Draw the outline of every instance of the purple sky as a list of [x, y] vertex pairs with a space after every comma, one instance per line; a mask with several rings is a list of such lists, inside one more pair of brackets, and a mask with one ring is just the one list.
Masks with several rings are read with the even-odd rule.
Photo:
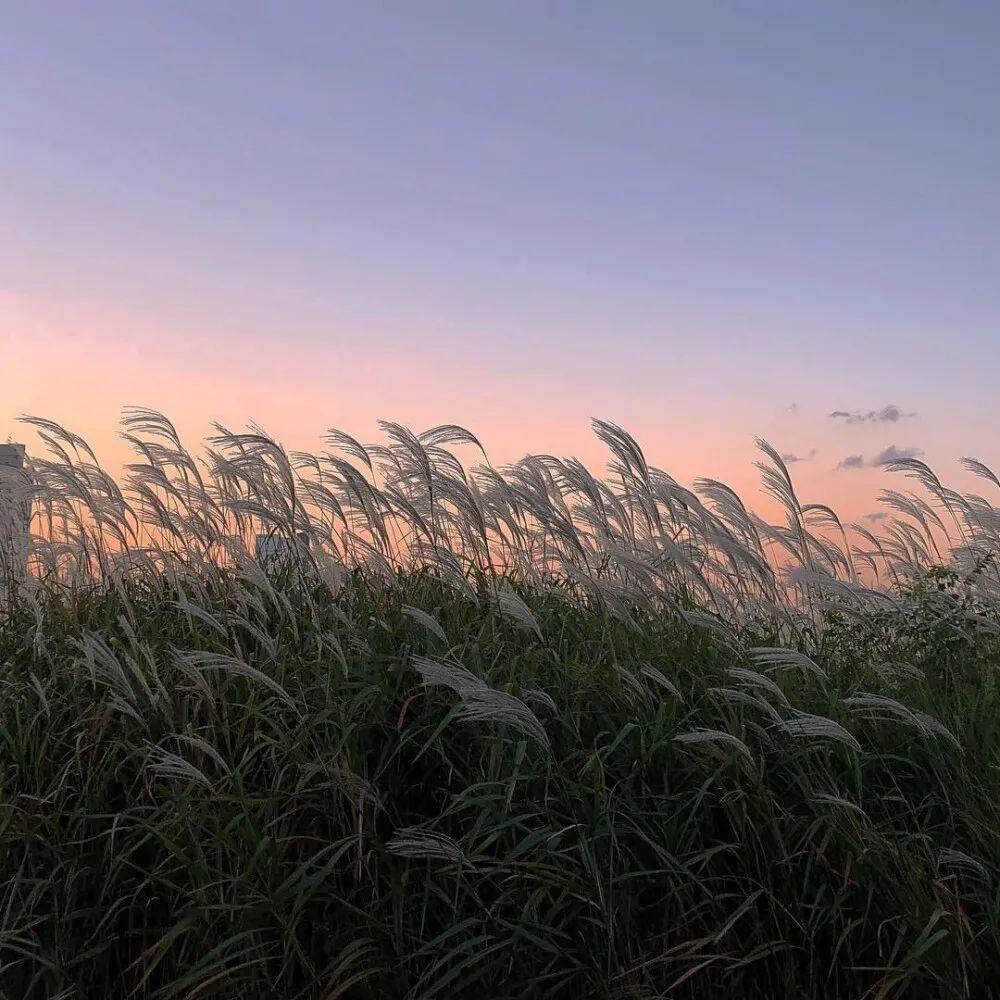
[[[39, 411], [110, 442], [119, 405], [138, 401], [168, 410], [200, 434], [212, 419], [255, 420], [306, 447], [331, 423], [371, 437], [377, 416], [413, 423], [466, 422], [506, 459], [530, 449], [595, 455], [586, 422], [594, 414], [623, 422], [647, 445], [651, 460], [679, 474], [745, 475], [755, 432], [809, 461], [797, 464], [817, 497], [872, 489], [870, 460], [888, 447], [920, 449], [936, 465], [970, 453], [1000, 465], [996, 387], [1000, 358], [1000, 14], [997, 4], [883, 3], [370, 3], [7, 3], [0, 47], [0, 438], [18, 434], [13, 417]], [[828, 417], [834, 411], [876, 415], [869, 420]], [[899, 419], [876, 419], [892, 403]]]

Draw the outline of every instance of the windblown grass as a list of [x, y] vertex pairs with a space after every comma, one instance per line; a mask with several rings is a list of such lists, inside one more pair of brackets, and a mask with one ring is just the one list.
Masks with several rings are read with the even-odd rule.
[[[694, 494], [651, 466], [624, 431], [598, 425], [614, 456], [607, 479], [546, 456], [469, 474], [445, 445], [479, 446], [462, 428], [438, 428], [418, 437], [389, 424], [390, 446], [367, 446], [332, 431], [333, 454], [289, 457], [265, 435], [218, 433], [205, 464], [192, 459], [160, 415], [137, 410], [125, 426], [142, 455], [121, 486], [100, 469], [84, 441], [36, 420], [57, 454], [32, 466], [36, 534], [27, 579], [13, 574], [0, 614], [0, 726], [4, 763], [0, 806], [0, 988], [6, 997], [715, 997], [987, 997], [1000, 975], [1000, 714], [996, 556], [1000, 514], [983, 499], [950, 492], [920, 463], [899, 463], [926, 491], [876, 535], [842, 527], [833, 512], [800, 505], [780, 458], [765, 446], [764, 483], [783, 503], [787, 524], [765, 525], [723, 484], [703, 482]], [[286, 556], [258, 565], [247, 546], [263, 530], [284, 539]]]

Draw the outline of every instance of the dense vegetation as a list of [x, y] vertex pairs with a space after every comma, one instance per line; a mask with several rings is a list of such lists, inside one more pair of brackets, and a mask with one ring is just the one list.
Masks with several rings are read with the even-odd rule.
[[[767, 526], [712, 483], [713, 512], [648, 468], [637, 447], [601, 482], [566, 464], [589, 508], [553, 472], [492, 471], [459, 499], [459, 470], [415, 437], [382, 454], [393, 483], [334, 464], [303, 501], [303, 479], [264, 435], [228, 436], [211, 459], [212, 478], [177, 448], [150, 444], [120, 493], [70, 435], [48, 428], [61, 457], [32, 468], [36, 527], [28, 579], [13, 580], [0, 610], [0, 990], [5, 998], [243, 997], [986, 997], [1000, 977], [1000, 649], [991, 515], [987, 502], [945, 491], [907, 526], [851, 551], [834, 512], [818, 511], [842, 542], [814, 535], [792, 491], [787, 527]], [[264, 526], [285, 543], [264, 565], [247, 555], [247, 539]], [[776, 493], [792, 489], [779, 457], [764, 473]], [[963, 536], [946, 549], [941, 503]], [[863, 582], [856, 566], [867, 560], [888, 586]], [[782, 566], [763, 558], [773, 542], [794, 557]], [[340, 528], [316, 512], [339, 506]]]

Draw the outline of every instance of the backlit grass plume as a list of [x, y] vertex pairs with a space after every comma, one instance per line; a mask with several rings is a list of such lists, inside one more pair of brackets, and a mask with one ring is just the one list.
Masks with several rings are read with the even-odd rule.
[[912, 490], [886, 491], [879, 528], [844, 524], [828, 505], [801, 502], [781, 455], [762, 441], [761, 475], [779, 516], [766, 521], [724, 483], [700, 479], [689, 489], [652, 464], [623, 428], [594, 422], [611, 458], [603, 474], [546, 454], [496, 468], [474, 434], [450, 424], [417, 433], [387, 422], [377, 443], [330, 430], [322, 454], [288, 452], [259, 429], [217, 429], [196, 456], [161, 413], [132, 408], [123, 421], [135, 458], [116, 479], [81, 438], [49, 421], [29, 418], [48, 454], [32, 458], [17, 495], [31, 510], [31, 548], [6, 555], [0, 609], [0, 998], [192, 998], [672, 997], [990, 997], [1000, 976], [1000, 517], [997, 476], [976, 460], [965, 461], [995, 499], [951, 491], [925, 464], [902, 458], [892, 468]]

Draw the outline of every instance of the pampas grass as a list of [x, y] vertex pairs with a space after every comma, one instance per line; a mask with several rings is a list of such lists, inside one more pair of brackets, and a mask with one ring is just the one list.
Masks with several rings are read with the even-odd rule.
[[[762, 441], [761, 475], [781, 516], [767, 521], [723, 483], [701, 479], [690, 490], [654, 466], [622, 427], [598, 420], [594, 429], [611, 453], [606, 474], [544, 454], [498, 469], [476, 436], [452, 424], [417, 433], [388, 422], [378, 443], [330, 430], [323, 454], [289, 453], [257, 427], [238, 433], [219, 427], [197, 456], [164, 415], [134, 407], [122, 423], [136, 457], [116, 481], [81, 437], [49, 421], [30, 418], [49, 454], [31, 461], [32, 541], [25, 572], [5, 574], [0, 601], [0, 996], [13, 998], [378, 997], [989, 997], [1000, 974], [1000, 575], [1000, 513], [991, 500], [950, 490], [925, 464], [902, 458], [891, 467], [922, 492], [886, 491], [880, 528], [846, 525], [828, 505], [801, 502], [781, 455]], [[991, 489], [1000, 487], [991, 470], [970, 458], [965, 465]], [[258, 537], [273, 555], [256, 559]]]

